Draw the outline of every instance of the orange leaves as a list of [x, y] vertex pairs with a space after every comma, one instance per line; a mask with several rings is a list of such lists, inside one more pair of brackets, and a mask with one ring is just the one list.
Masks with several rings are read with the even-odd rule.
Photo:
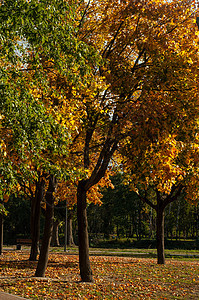
[[176, 160], [178, 156], [179, 149], [178, 149], [176, 141], [173, 137], [168, 137], [167, 139], [160, 142], [159, 145], [154, 145], [150, 150], [146, 152], [145, 156], [148, 163], [151, 167], [149, 177], [153, 178], [153, 183], [157, 184], [157, 188], [162, 192], [169, 193], [171, 189], [173, 184], [175, 184], [179, 177], [178, 176], [184, 174], [181, 168], [176, 165]]
[[64, 201], [66, 202], [68, 207], [72, 207], [77, 201], [76, 196], [77, 188], [74, 182], [70, 181], [63, 181], [58, 183], [58, 187], [55, 195], [55, 199], [59, 201]]
[[3, 197], [4, 202], [7, 202], [9, 199], [10, 195], [8, 194], [4, 194], [4, 199]]
[[[158, 143], [151, 143], [148, 147], [144, 148], [138, 146], [138, 152], [133, 152], [131, 157], [126, 164], [126, 166], [130, 165], [134, 166], [132, 170], [132, 174], [134, 174], [132, 182], [133, 185], [137, 183], [143, 184], [146, 188], [152, 185], [156, 186], [158, 190], [164, 193], [170, 193], [172, 186], [180, 181], [184, 178], [184, 169], [177, 164], [178, 156], [180, 152], [180, 148], [174, 136], [170, 135], [170, 136], [163, 138], [159, 138]], [[141, 159], [143, 165], [139, 164]]]
[[[75, 204], [77, 203], [77, 192], [78, 176], [75, 181], [71, 179], [72, 180], [67, 180], [59, 182], [58, 185], [57, 192], [56, 190], [55, 197], [56, 201], [64, 201], [66, 202], [68, 207], [70, 208]], [[102, 199], [102, 194], [100, 190], [104, 187], [109, 187], [114, 188], [114, 187], [109, 178], [110, 173], [109, 175], [108, 171], [103, 178], [99, 181], [99, 183], [91, 187], [87, 193], [87, 200], [89, 204], [92, 203], [100, 205], [102, 204], [101, 197]], [[87, 174], [88, 172], [85, 173], [89, 176], [91, 175]], [[81, 177], [81, 174], [78, 175]]]
[[170, 261], [164, 266], [160, 266], [150, 259], [140, 259], [128, 257], [104, 256], [92, 256], [90, 260], [94, 271], [94, 284], [79, 282], [78, 255], [68, 255], [60, 253], [50, 253], [46, 277], [42, 279], [34, 278], [34, 271], [36, 264], [28, 260], [28, 254], [24, 252], [13, 252], [4, 252], [0, 259], [1, 291], [7, 292], [32, 299], [40, 299], [44, 300], [57, 299], [103, 299], [125, 299], [130, 300], [134, 298], [143, 299], [156, 299], [189, 298], [198, 299], [198, 261], [185, 262], [183, 261]]

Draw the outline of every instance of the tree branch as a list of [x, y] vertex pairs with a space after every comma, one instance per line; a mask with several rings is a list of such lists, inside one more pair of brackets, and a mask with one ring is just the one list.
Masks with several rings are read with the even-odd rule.
[[145, 196], [144, 197], [142, 196], [138, 193], [137, 194], [140, 199], [141, 200], [145, 203], [147, 204], [154, 209], [157, 210], [157, 205], [156, 205], [150, 201], [147, 197], [147, 193], [145, 190]]
[[174, 185], [171, 190], [170, 194], [165, 198], [163, 202], [163, 206], [164, 208], [169, 204], [173, 202], [179, 197], [181, 193], [184, 188], [184, 187], [180, 182], [180, 184], [176, 186]]
[[84, 19], [87, 12], [88, 8], [90, 4], [90, 0], [89, 0], [87, 4], [81, 19], [79, 24], [78, 27], [80, 29], [82, 25]]
[[87, 183], [85, 187], [86, 189], [87, 190], [94, 185], [98, 183], [103, 176], [104, 176], [111, 158], [114, 152], [116, 151], [118, 142], [117, 141], [113, 142], [114, 141], [107, 140], [107, 143], [105, 143], [104, 147], [102, 150], [98, 159], [98, 161], [92, 173], [90, 178], [87, 181]]
[[106, 59], [109, 55], [111, 51], [111, 47], [112, 47], [118, 35], [121, 28], [124, 23], [124, 21], [122, 21], [119, 26], [113, 38], [104, 50], [102, 54], [102, 57], [106, 56], [105, 57]]

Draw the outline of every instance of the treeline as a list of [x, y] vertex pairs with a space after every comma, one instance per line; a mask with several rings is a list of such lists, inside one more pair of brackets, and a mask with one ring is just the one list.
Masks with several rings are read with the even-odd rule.
[[[146, 203], [141, 202], [136, 193], [130, 189], [128, 185], [123, 184], [120, 175], [112, 179], [115, 186], [114, 189], [109, 188], [103, 191], [103, 204], [100, 206], [91, 204], [88, 208], [89, 230], [91, 236], [95, 239], [101, 238], [106, 239], [132, 238], [138, 241], [144, 239], [156, 239], [156, 215], [153, 209], [149, 207]], [[177, 201], [170, 203], [168, 207], [165, 210], [165, 238], [173, 240], [186, 239], [197, 239], [199, 231], [199, 206], [190, 205], [184, 198], [182, 194]]]
[[[96, 205], [92, 203], [87, 206], [88, 221], [90, 240], [90, 246], [96, 246], [103, 245], [103, 240], [108, 242], [114, 240], [123, 239], [128, 241], [155, 240], [156, 236], [156, 213], [147, 204], [142, 202], [134, 191], [130, 190], [129, 186], [124, 184], [120, 175], [111, 178], [115, 188], [107, 188], [102, 191], [103, 195], [102, 201], [103, 205]], [[169, 240], [189, 240], [187, 239], [197, 240], [199, 231], [199, 205], [195, 206], [191, 205], [184, 199], [182, 194], [178, 201], [169, 204], [165, 211], [165, 238]], [[30, 202], [22, 198], [15, 199], [13, 195], [5, 205], [6, 209], [8, 210], [8, 214], [4, 222], [4, 243], [9, 244], [15, 243], [17, 237], [21, 237], [30, 238]], [[66, 215], [65, 202], [61, 201], [55, 208], [54, 229], [54, 237], [51, 242], [56, 246], [63, 245], [65, 241], [65, 225]], [[68, 210], [67, 215], [68, 224], [67, 225], [68, 232], [67, 239], [67, 244], [71, 246], [71, 239], [78, 245], [77, 228], [76, 207], [74, 206], [73, 210]], [[44, 213], [41, 219], [41, 233], [43, 232], [44, 220]]]

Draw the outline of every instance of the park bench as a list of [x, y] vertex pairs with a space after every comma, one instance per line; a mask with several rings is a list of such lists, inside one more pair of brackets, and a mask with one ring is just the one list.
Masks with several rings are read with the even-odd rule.
[[30, 239], [18, 238], [16, 241], [16, 246], [17, 250], [21, 250], [22, 245], [24, 245], [31, 246], [32, 242], [32, 240]]
[[[21, 250], [22, 245], [31, 246], [32, 242], [32, 240], [30, 239], [18, 238], [16, 241], [16, 248], [17, 250]], [[41, 245], [41, 241], [40, 239], [40, 243]]]

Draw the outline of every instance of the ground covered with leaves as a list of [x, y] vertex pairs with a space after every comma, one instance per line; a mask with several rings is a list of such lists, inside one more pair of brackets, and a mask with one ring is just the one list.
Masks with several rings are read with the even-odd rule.
[[43, 300], [48, 299], [54, 300], [55, 299], [170, 299], [199, 299], [199, 260], [191, 260], [187, 261], [175, 260], [167, 260], [166, 266], [157, 265], [155, 259], [108, 256], [90, 256], [95, 283], [84, 283], [80, 282], [78, 259], [78, 255], [70, 255], [63, 253], [50, 253], [48, 266], [45, 278], [35, 278], [34, 274], [36, 267], [36, 263], [28, 261], [29, 256], [28, 251], [5, 251], [0, 258], [0, 291], [2, 291], [22, 296], [29, 299], [39, 299]]

